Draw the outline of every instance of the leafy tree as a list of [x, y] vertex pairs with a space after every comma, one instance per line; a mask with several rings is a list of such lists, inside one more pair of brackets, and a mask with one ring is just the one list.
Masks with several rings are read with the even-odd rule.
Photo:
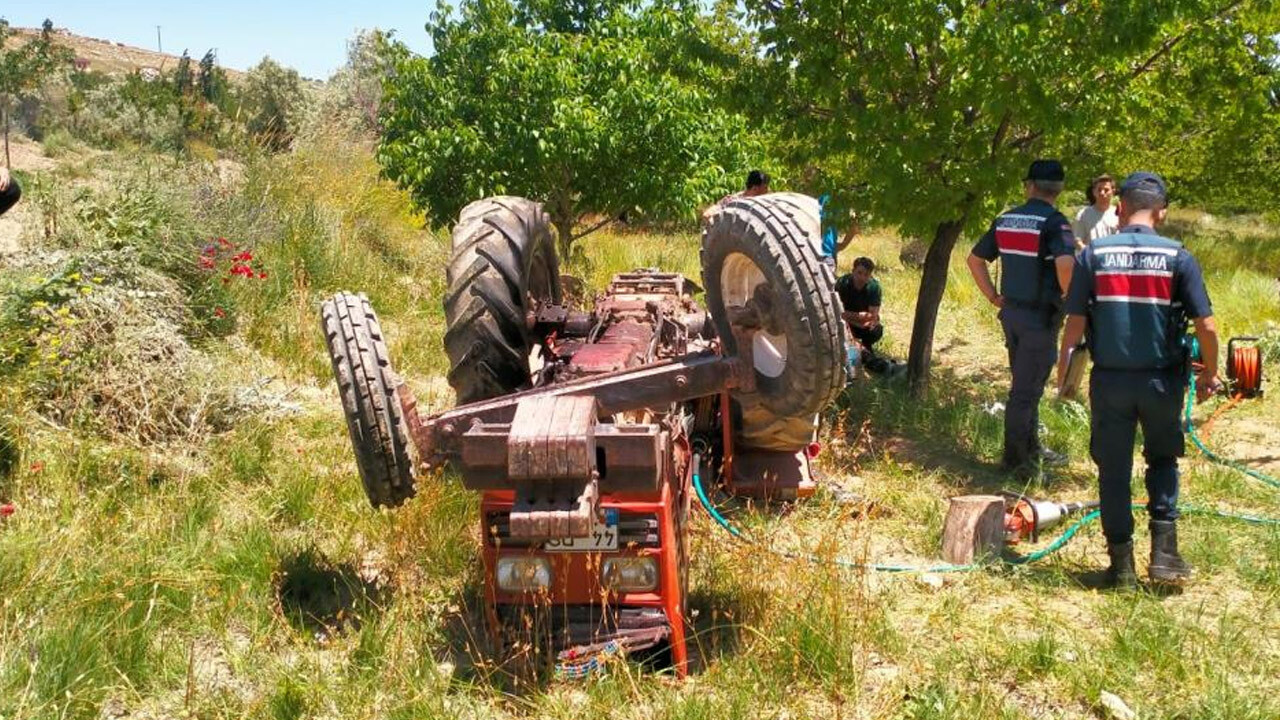
[[214, 49], [209, 49], [200, 60], [197, 81], [201, 97], [208, 103], [223, 109], [227, 96], [227, 81], [225, 71], [217, 65], [216, 55]]
[[6, 167], [10, 167], [10, 150], [9, 146], [10, 116], [16, 98], [21, 94], [38, 88], [57, 68], [66, 66], [71, 60], [70, 51], [54, 43], [52, 22], [46, 18], [39, 35], [20, 44], [11, 42], [11, 37], [15, 35], [6, 20], [0, 18], [0, 112], [3, 116], [5, 161]]
[[174, 87], [177, 93], [183, 97], [189, 96], [193, 92], [194, 86], [194, 78], [191, 63], [191, 58], [185, 49], [176, 66], [173, 78]]
[[309, 120], [310, 129], [329, 128], [336, 124], [369, 138], [375, 137], [380, 129], [379, 120], [381, 112], [382, 84], [389, 71], [389, 46], [392, 33], [376, 30], [359, 31], [347, 44], [347, 62], [327, 80], [313, 107], [314, 113]]
[[284, 67], [267, 57], [247, 73], [239, 99], [242, 110], [245, 114], [247, 131], [256, 139], [272, 150], [278, 151], [288, 149], [297, 130], [297, 117], [305, 102], [305, 96], [300, 76], [294, 69]]
[[1022, 171], [1035, 155], [1059, 155], [1069, 163], [1085, 155], [1091, 142], [1121, 137], [1127, 146], [1150, 143], [1143, 131], [1158, 127], [1162, 146], [1176, 144], [1177, 136], [1166, 134], [1183, 109], [1222, 101], [1218, 92], [1197, 98], [1164, 93], [1174, 67], [1181, 74], [1212, 73], [1221, 87], [1233, 87], [1247, 66], [1249, 36], [1265, 16], [1275, 17], [1271, 0], [1118, 0], [1111, 2], [969, 2], [954, 0], [744, 0], [749, 19], [759, 31], [772, 87], [785, 106], [775, 108], [786, 132], [808, 147], [828, 182], [840, 182], [849, 202], [883, 221], [899, 224], [905, 233], [931, 237], [916, 307], [908, 366], [913, 389], [920, 392], [927, 381], [937, 311], [944, 292], [950, 253], [962, 234], [979, 232], [1002, 205], [1016, 198]]
[[715, 66], [700, 59], [718, 50], [714, 26], [692, 5], [670, 1], [594, 0], [566, 3], [549, 0], [462, 0], [456, 18], [443, 2], [426, 26], [434, 41], [434, 56], [414, 57], [400, 44], [391, 45], [392, 73], [384, 87], [384, 134], [377, 154], [386, 174], [411, 192], [414, 202], [438, 221], [454, 217], [465, 203], [488, 195], [510, 193], [543, 200], [557, 229], [562, 253], [569, 252], [574, 227], [590, 213], [609, 220], [623, 213], [654, 219], [691, 218], [696, 207], [732, 189], [740, 175], [763, 154], [755, 132], [743, 117], [724, 108], [718, 93]]

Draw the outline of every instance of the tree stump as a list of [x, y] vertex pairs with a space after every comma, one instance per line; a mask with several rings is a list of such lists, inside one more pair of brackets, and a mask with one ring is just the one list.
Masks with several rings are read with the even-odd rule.
[[942, 536], [942, 556], [947, 562], [955, 564], [968, 564], [977, 559], [999, 556], [1003, 546], [1005, 504], [1003, 497], [992, 495], [974, 495], [951, 498]]

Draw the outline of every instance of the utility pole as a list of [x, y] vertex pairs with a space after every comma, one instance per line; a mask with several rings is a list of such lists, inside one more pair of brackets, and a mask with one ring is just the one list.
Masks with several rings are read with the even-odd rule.
[[161, 26], [157, 24], [156, 28], [157, 34], [157, 43], [158, 53], [163, 53], [162, 45], [161, 40]]

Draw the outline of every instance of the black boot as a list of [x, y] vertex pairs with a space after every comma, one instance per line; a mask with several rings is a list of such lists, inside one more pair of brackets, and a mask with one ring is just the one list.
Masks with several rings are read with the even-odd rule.
[[1172, 521], [1157, 521], [1153, 520], [1148, 523], [1151, 535], [1151, 554], [1148, 574], [1151, 581], [1159, 583], [1180, 583], [1189, 579], [1193, 568], [1179, 554], [1177, 540], [1176, 524]]
[[1107, 549], [1110, 560], [1110, 565], [1106, 571], [1105, 582], [1107, 587], [1118, 589], [1132, 589], [1137, 587], [1137, 578], [1134, 561], [1134, 548], [1132, 540], [1122, 543], [1108, 543]]

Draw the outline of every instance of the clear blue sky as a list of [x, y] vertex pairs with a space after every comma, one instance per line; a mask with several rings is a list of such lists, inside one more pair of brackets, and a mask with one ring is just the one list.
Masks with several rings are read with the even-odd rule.
[[0, 15], [16, 27], [38, 27], [46, 17], [78, 34], [156, 50], [156, 25], [160, 25], [163, 51], [179, 56], [185, 48], [195, 59], [214, 47], [222, 66], [242, 70], [250, 67], [267, 55], [309, 77], [323, 79], [344, 63], [347, 41], [360, 29], [378, 28], [396, 31], [396, 36], [416, 52], [426, 53], [431, 44], [423, 28], [430, 12], [436, 7], [435, 0], [324, 0], [276, 2], [269, 0], [166, 0], [144, 0], [124, 3], [83, 0], [4, 0], [0, 5]]

